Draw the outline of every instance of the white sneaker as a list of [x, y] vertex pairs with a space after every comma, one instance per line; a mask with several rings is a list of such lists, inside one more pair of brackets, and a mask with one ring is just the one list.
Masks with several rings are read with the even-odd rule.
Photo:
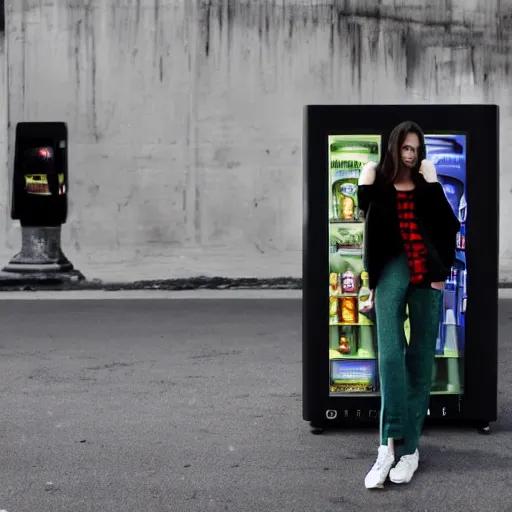
[[368, 473], [365, 478], [365, 486], [367, 489], [382, 488], [395, 461], [394, 455], [388, 451], [388, 445], [380, 445], [378, 451], [378, 456], [376, 461]]
[[406, 455], [402, 456], [397, 464], [390, 472], [390, 480], [394, 483], [398, 484], [405, 483], [409, 483], [413, 476], [419, 465], [419, 453], [417, 449], [414, 454]]

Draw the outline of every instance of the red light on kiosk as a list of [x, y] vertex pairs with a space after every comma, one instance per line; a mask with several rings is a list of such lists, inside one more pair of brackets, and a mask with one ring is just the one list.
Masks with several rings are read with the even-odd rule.
[[39, 149], [39, 155], [40, 157], [45, 159], [49, 159], [51, 155], [50, 156], [50, 151], [46, 148], [43, 148]]

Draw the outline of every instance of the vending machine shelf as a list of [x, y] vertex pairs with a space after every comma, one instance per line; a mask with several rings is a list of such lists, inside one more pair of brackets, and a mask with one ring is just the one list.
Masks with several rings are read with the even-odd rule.
[[359, 396], [366, 398], [369, 397], [379, 397], [381, 396], [380, 392], [373, 392], [361, 390], [360, 390], [355, 391], [336, 392], [332, 392], [331, 391], [330, 396], [335, 397], [349, 397], [353, 398]]
[[330, 361], [352, 360], [376, 360], [377, 358], [373, 356], [369, 356], [349, 355], [341, 355], [339, 356], [330, 358]]
[[352, 323], [329, 323], [329, 325], [334, 327], [339, 326], [351, 327], [352, 326], [370, 326], [374, 324], [370, 323], [367, 321], [368, 322]]

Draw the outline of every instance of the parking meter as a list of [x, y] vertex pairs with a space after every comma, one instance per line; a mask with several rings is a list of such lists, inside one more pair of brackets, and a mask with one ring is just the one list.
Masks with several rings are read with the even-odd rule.
[[25, 122], [17, 124], [16, 133], [12, 191], [11, 218], [20, 221], [22, 250], [13, 257], [0, 274], [0, 282], [32, 283], [43, 282], [66, 282], [84, 280], [83, 274], [75, 268], [63, 252], [61, 246], [61, 229], [67, 219], [68, 205], [68, 140], [66, 123], [57, 122]]
[[65, 123], [31, 123], [18, 123], [16, 130], [11, 217], [20, 221], [21, 227], [53, 227], [60, 226], [67, 221], [68, 201], [67, 137], [67, 128]]

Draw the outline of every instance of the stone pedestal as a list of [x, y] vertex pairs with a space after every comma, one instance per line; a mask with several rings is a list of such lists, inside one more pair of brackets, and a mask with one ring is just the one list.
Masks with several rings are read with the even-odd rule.
[[56, 281], [76, 281], [83, 280], [84, 276], [77, 270], [73, 266], [64, 254], [61, 247], [61, 226], [55, 227], [22, 227], [22, 245], [21, 249], [2, 270], [0, 281], [33, 282]]

